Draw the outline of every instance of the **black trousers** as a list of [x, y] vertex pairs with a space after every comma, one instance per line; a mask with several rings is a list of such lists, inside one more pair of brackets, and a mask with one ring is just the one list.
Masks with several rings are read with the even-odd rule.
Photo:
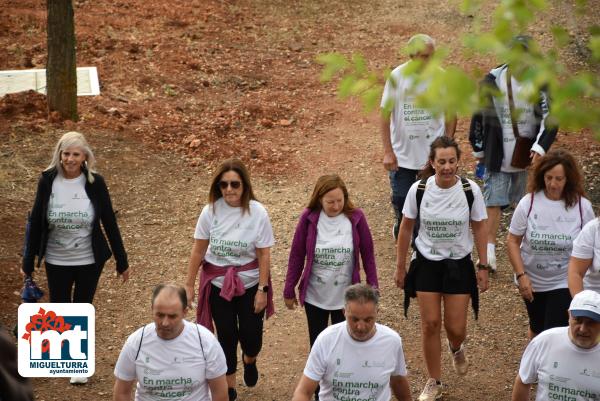
[[312, 349], [313, 344], [320, 333], [327, 328], [330, 317], [331, 319], [331, 324], [339, 323], [345, 320], [343, 309], [335, 310], [326, 310], [305, 302], [304, 306], [307, 317], [310, 344]]
[[529, 326], [532, 332], [538, 334], [550, 328], [567, 326], [569, 317], [568, 310], [572, 299], [568, 287], [554, 290], [533, 293], [534, 298], [533, 302], [525, 301], [524, 300], [529, 318]]
[[68, 266], [54, 265], [46, 262], [46, 272], [49, 291], [50, 302], [57, 303], [92, 303], [103, 267], [103, 263], [99, 266], [94, 264], [77, 266]]
[[264, 309], [258, 314], [254, 313], [254, 300], [258, 285], [246, 289], [245, 294], [235, 297], [228, 301], [219, 295], [221, 289], [211, 284], [212, 287], [209, 299], [212, 317], [216, 328], [218, 340], [225, 354], [227, 365], [227, 375], [235, 374], [237, 367], [237, 346], [239, 341], [243, 353], [250, 357], [254, 357], [258, 355], [262, 347], [263, 325]]

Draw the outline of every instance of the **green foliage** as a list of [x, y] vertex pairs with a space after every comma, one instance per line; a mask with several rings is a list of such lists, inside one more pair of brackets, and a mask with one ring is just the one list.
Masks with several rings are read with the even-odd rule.
[[[551, 28], [554, 47], [542, 51], [535, 41], [514, 41], [515, 37], [528, 30], [547, 6], [547, 0], [500, 0], [490, 24], [485, 25], [487, 31], [479, 31], [477, 27], [483, 25], [474, 21], [474, 31], [462, 37], [464, 49], [468, 54], [479, 55], [509, 64], [513, 75], [526, 88], [525, 95], [530, 102], [538, 101], [541, 89], [547, 89], [551, 95], [551, 114], [547, 122], [558, 124], [562, 129], [571, 130], [590, 128], [600, 136], [600, 78], [597, 73], [586, 72], [572, 73], [559, 61], [559, 49], [569, 45], [573, 39], [565, 28], [557, 26]], [[413, 89], [425, 82], [427, 89], [416, 97], [419, 107], [426, 107], [436, 114], [443, 113], [450, 115], [469, 116], [482, 106], [481, 101], [483, 97], [477, 85], [482, 76], [474, 76], [455, 66], [443, 67], [448, 50], [438, 47], [433, 56], [424, 64], [417, 58], [410, 62], [405, 71], [414, 82]], [[356, 97], [361, 100], [366, 110], [373, 110], [379, 103], [383, 84], [396, 85], [388, 71], [377, 71], [370, 69], [364, 57], [356, 54], [349, 57], [336, 53], [318, 55], [317, 61], [323, 65], [322, 81], [330, 81], [337, 75], [342, 75], [337, 92], [340, 98]], [[590, 63], [600, 62], [600, 26], [594, 25], [589, 29], [590, 35], [587, 45], [590, 51]], [[460, 7], [461, 12], [476, 16], [483, 0], [463, 0]], [[405, 56], [414, 55], [424, 49], [424, 43], [416, 41], [405, 47], [402, 52]], [[389, 115], [394, 104], [385, 104], [381, 112]], [[581, 11], [589, 4], [584, 0], [579, 0], [577, 4]]]

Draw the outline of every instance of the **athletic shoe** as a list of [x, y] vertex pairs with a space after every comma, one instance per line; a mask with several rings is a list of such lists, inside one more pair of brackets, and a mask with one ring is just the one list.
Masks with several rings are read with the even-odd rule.
[[432, 378], [429, 378], [425, 385], [423, 390], [418, 399], [420, 401], [433, 401], [442, 398], [442, 383], [438, 384], [436, 380]]
[[88, 378], [86, 377], [71, 377], [70, 380], [70, 384], [77, 385], [82, 385], [87, 383], [88, 382]]
[[469, 364], [465, 354], [464, 343], [460, 346], [459, 350], [454, 352], [451, 347], [449, 340], [448, 343], [448, 348], [452, 355], [452, 360], [453, 366], [455, 371], [458, 375], [463, 376], [467, 374]]
[[396, 220], [393, 226], [392, 233], [393, 237], [395, 242], [397, 242], [399, 230], [400, 225], [398, 220]]
[[254, 387], [258, 380], [258, 372], [256, 364], [256, 360], [252, 363], [248, 364], [244, 362], [244, 355], [242, 352], [242, 359], [244, 370], [243, 378], [244, 384], [248, 387]]
[[228, 387], [228, 393], [229, 401], [235, 401], [237, 398], [237, 392], [235, 388]]

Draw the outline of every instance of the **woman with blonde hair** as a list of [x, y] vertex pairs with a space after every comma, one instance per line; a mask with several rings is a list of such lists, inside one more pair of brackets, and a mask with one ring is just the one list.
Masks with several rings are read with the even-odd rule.
[[[83, 134], [76, 132], [68, 132], [61, 137], [56, 145], [50, 165], [43, 171], [39, 180], [34, 204], [31, 212], [29, 232], [24, 252], [22, 271], [26, 276], [33, 276], [36, 255], [38, 259], [38, 268], [44, 258], [48, 285], [50, 302], [75, 303], [92, 303], [99, 279], [105, 263], [114, 253], [117, 273], [127, 282], [130, 272], [127, 257], [107, 187], [102, 176], [95, 172], [95, 157]], [[87, 382], [87, 378], [72, 378], [71, 383], [80, 384]], [[102, 224], [106, 237], [101, 228]]]

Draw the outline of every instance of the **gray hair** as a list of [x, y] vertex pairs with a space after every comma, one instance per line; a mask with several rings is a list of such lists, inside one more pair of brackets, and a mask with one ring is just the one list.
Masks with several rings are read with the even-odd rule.
[[435, 41], [431, 36], [424, 34], [421, 33], [413, 35], [408, 41], [407, 46], [409, 56], [415, 56], [418, 52], [422, 50], [426, 47], [431, 46], [435, 49]]
[[92, 173], [96, 172], [95, 168], [96, 160], [90, 147], [84, 136], [78, 132], [72, 131], [64, 134], [57, 143], [53, 153], [52, 159], [45, 171], [56, 169], [62, 174], [64, 174], [61, 163], [61, 155], [64, 150], [71, 146], [75, 146], [81, 148], [86, 155], [86, 160], [82, 169], [86, 174], [88, 183], [94, 183], [94, 178]]
[[366, 284], [359, 283], [350, 286], [345, 290], [344, 297], [346, 306], [349, 302], [354, 301], [361, 303], [373, 302], [376, 305], [378, 305], [379, 297], [378, 291]]

